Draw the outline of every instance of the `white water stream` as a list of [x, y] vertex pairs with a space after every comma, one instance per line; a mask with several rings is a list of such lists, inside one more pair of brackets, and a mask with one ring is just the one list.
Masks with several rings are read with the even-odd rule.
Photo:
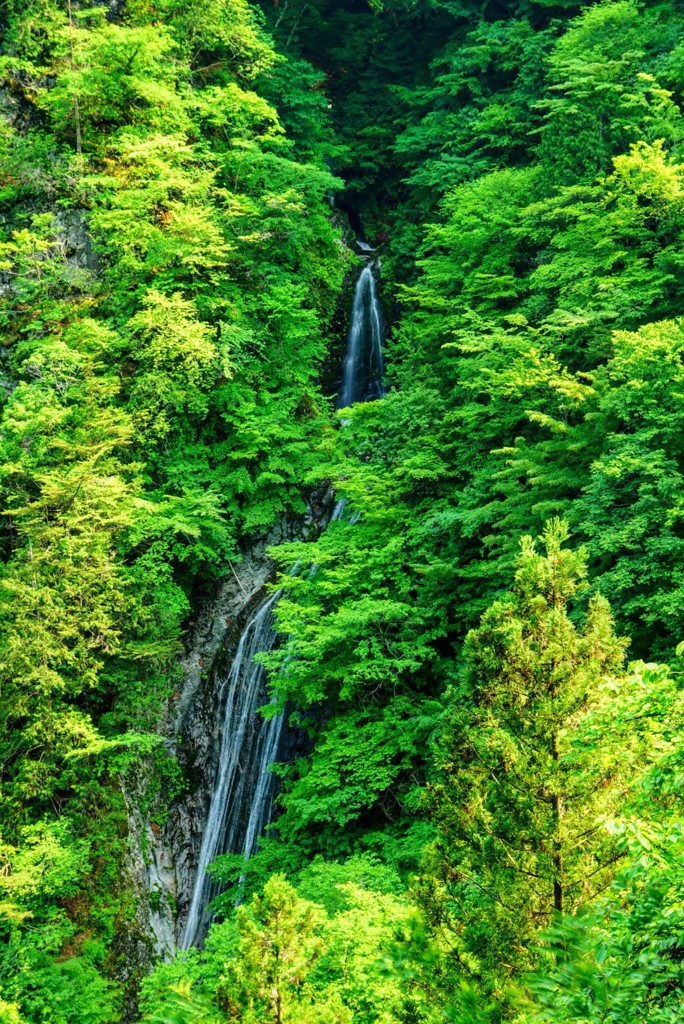
[[[272, 650], [276, 639], [273, 610], [281, 591], [267, 597], [250, 619], [242, 634], [230, 672], [219, 693], [219, 705], [223, 713], [219, 761], [198, 862], [196, 879], [188, 916], [179, 944], [182, 949], [188, 949], [202, 937], [210, 918], [205, 906], [211, 898], [211, 882], [206, 869], [220, 852], [239, 852], [248, 859], [254, 852], [257, 840], [270, 815], [273, 798], [273, 777], [267, 767], [277, 759], [284, 717], [281, 713], [266, 721], [258, 712], [264, 696], [266, 676], [263, 666], [254, 662], [255, 654]], [[240, 829], [244, 817], [245, 799], [250, 801], [246, 828]]]
[[355, 288], [343, 370], [342, 384], [337, 404], [339, 408], [345, 408], [358, 401], [369, 401], [383, 396], [384, 361], [382, 348], [383, 334], [382, 310], [377, 294], [375, 275], [375, 262], [369, 262], [362, 270]]

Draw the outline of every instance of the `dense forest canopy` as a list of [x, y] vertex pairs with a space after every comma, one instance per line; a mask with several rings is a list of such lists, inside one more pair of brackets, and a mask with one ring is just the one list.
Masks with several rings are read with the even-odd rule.
[[[684, 5], [677, 0], [6, 0], [0, 7], [0, 839], [0, 1024], [119, 1024], [124, 1021], [268, 1024], [675, 1024], [684, 1012], [682, 649], [684, 621]], [[213, 861], [214, 922], [203, 945], [161, 962], [139, 928], [138, 905], [160, 899], [131, 882], [132, 804], [157, 836], [173, 803], [198, 785], [168, 740], [169, 713], [183, 684], [179, 658], [200, 610], [252, 549], [290, 524], [270, 553], [279, 569], [278, 645], [265, 655], [273, 701], [299, 739], [281, 765], [275, 818], [249, 863], [228, 853]], [[335, 410], [353, 287], [363, 264], [356, 238], [372, 250], [385, 323], [385, 395]]]

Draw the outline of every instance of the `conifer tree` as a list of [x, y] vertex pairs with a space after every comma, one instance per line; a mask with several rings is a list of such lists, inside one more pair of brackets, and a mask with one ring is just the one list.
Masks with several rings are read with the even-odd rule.
[[325, 914], [318, 905], [300, 899], [282, 875], [274, 875], [265, 886], [263, 895], [254, 897], [249, 907], [239, 908], [237, 919], [239, 935], [239, 956], [228, 962], [218, 998], [229, 1021], [267, 1021], [276, 1024], [306, 1018], [306, 1007], [310, 1000], [307, 983], [308, 974], [326, 949], [321, 933]]
[[579, 625], [570, 617], [586, 573], [584, 551], [562, 548], [569, 532], [563, 520], [549, 520], [542, 537], [546, 554], [539, 553], [531, 537], [523, 538], [513, 593], [494, 603], [467, 637], [465, 651], [469, 665], [460, 692], [454, 692], [438, 754], [443, 779], [429, 790], [427, 803], [439, 831], [431, 856], [436, 877], [421, 893], [432, 917], [448, 933], [461, 964], [473, 975], [508, 974], [531, 962], [529, 944], [535, 929], [548, 923], [554, 913], [571, 912], [605, 885], [617, 853], [601, 819], [617, 803], [621, 789], [621, 742], [606, 735], [596, 744], [584, 726], [591, 711], [604, 702], [604, 692], [623, 665], [626, 642], [615, 635], [608, 601], [595, 595]]

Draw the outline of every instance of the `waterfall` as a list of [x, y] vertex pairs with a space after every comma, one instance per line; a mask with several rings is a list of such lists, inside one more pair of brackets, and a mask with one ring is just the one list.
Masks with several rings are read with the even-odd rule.
[[369, 262], [362, 269], [355, 288], [343, 370], [342, 385], [337, 403], [338, 408], [345, 408], [358, 401], [366, 401], [382, 397], [384, 393], [383, 381], [384, 367], [382, 346], [383, 334], [382, 310], [377, 294], [375, 275], [376, 262]]
[[279, 591], [266, 598], [250, 619], [242, 634], [230, 671], [219, 692], [219, 708], [222, 715], [219, 758], [188, 917], [180, 941], [180, 948], [187, 949], [202, 938], [210, 919], [206, 906], [214, 894], [207, 872], [208, 866], [219, 853], [240, 853], [247, 859], [254, 854], [260, 833], [270, 818], [275, 780], [267, 767], [277, 760], [285, 715], [279, 714], [265, 721], [257, 712], [265, 694], [266, 673], [262, 665], [254, 663], [255, 654], [272, 650], [276, 639], [273, 609], [280, 595]]
[[[229, 672], [219, 690], [218, 707], [221, 718], [218, 761], [188, 915], [179, 944], [185, 950], [202, 941], [212, 917], [207, 907], [218, 891], [206, 871], [213, 860], [222, 853], [238, 853], [248, 860], [256, 851], [263, 828], [271, 821], [276, 780], [268, 767], [278, 760], [284, 725], [284, 713], [279, 713], [266, 720], [257, 712], [267, 698], [266, 673], [262, 665], [254, 663], [255, 654], [272, 650], [276, 641], [274, 608], [282, 592], [278, 591], [264, 600], [249, 620], [242, 634]], [[355, 289], [338, 407], [345, 408], [357, 401], [366, 401], [383, 396], [383, 319], [375, 282], [375, 262], [368, 262], [361, 271]], [[346, 506], [346, 498], [336, 502], [330, 521], [339, 520]], [[358, 242], [363, 251], [373, 251], [366, 243]], [[312, 576], [316, 570], [315, 565], [309, 569]]]

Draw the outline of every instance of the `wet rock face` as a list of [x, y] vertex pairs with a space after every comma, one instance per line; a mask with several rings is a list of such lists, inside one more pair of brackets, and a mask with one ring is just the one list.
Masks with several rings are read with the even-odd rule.
[[[265, 545], [258, 545], [235, 569], [235, 573], [224, 580], [215, 597], [199, 614], [183, 662], [183, 688], [171, 712], [179, 739], [176, 754], [188, 784], [188, 791], [170, 810], [167, 824], [161, 837], [162, 845], [172, 852], [174, 864], [174, 905], [175, 942], [179, 939], [191, 899], [199, 853], [210, 804], [211, 791], [216, 771], [219, 746], [221, 717], [218, 707], [218, 689], [226, 674], [218, 670], [231, 663], [245, 625], [265, 595], [265, 584], [273, 578], [274, 565], [265, 555]], [[162, 870], [167, 866], [162, 862], [158, 866]]]
[[90, 233], [87, 215], [85, 211], [75, 210], [61, 210], [55, 213], [53, 225], [60, 254], [67, 266], [75, 271], [80, 270], [87, 270], [94, 274], [97, 270], [97, 260]]
[[160, 726], [169, 752], [177, 757], [187, 784], [185, 792], [169, 807], [164, 827], [149, 822], [140, 810], [150, 802], [145, 800], [146, 771], [141, 770], [137, 779], [123, 782], [128, 810], [130, 843], [128, 869], [137, 901], [135, 931], [149, 942], [149, 962], [158, 957], [168, 957], [176, 947], [189, 908], [216, 769], [219, 746], [218, 690], [227, 665], [231, 664], [244, 627], [265, 596], [265, 585], [274, 579], [275, 567], [266, 550], [273, 545], [318, 532], [329, 514], [332, 494], [313, 495], [308, 516], [295, 523], [281, 523], [266, 537], [246, 549], [240, 561], [234, 563], [193, 619], [179, 667], [179, 679]]

